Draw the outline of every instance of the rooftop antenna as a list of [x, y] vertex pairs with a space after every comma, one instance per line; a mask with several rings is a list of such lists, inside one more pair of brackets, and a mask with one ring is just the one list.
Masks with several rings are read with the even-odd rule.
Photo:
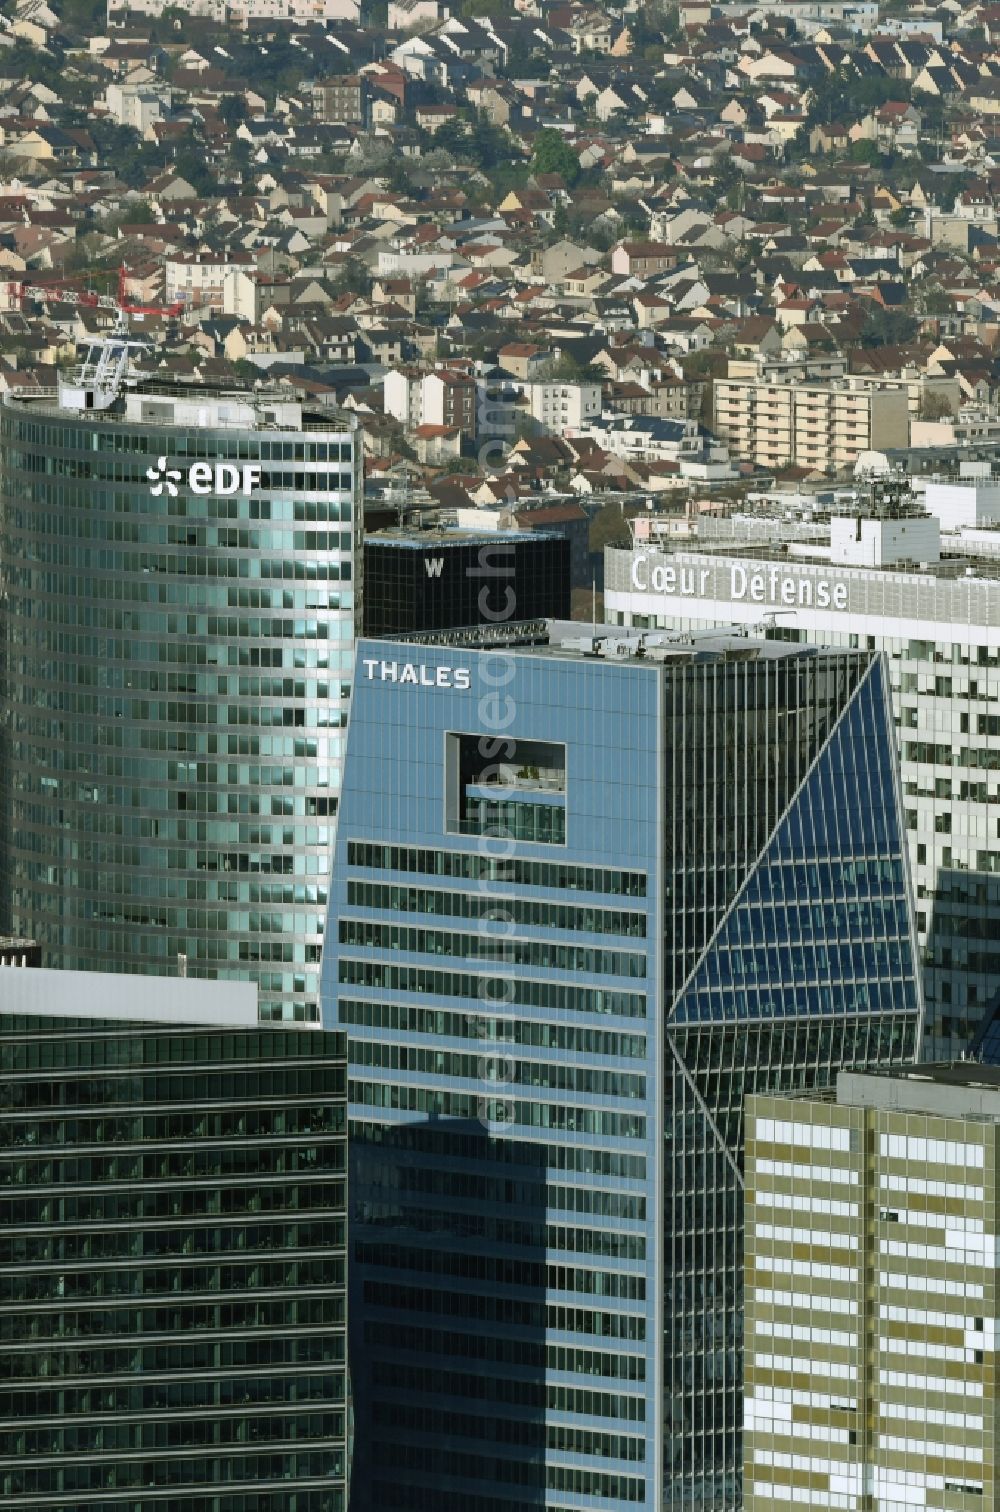
[[410, 512], [410, 484], [411, 478], [409, 465], [404, 466], [401, 492], [397, 490], [397, 506], [398, 518], [397, 523], [400, 529], [404, 527]]
[[769, 631], [773, 632], [777, 628], [776, 621], [780, 615], [792, 615], [795, 611], [791, 609], [776, 609], [765, 612], [759, 622], [743, 624], [737, 627], [737, 633], [746, 636], [754, 635], [766, 636]]
[[139, 375], [132, 359], [151, 354], [151, 342], [133, 338], [130, 332], [130, 315], [139, 319], [152, 314], [174, 317], [183, 310], [183, 302], [167, 306], [146, 305], [129, 300], [127, 296], [128, 269], [122, 264], [118, 272], [117, 296], [69, 288], [64, 284], [40, 285], [22, 284], [20, 292], [22, 301], [27, 297], [50, 299], [57, 296], [65, 302], [84, 308], [98, 308], [114, 313], [114, 326], [108, 334], [89, 343], [83, 360], [71, 374], [58, 382], [59, 401], [61, 408], [96, 411], [110, 410], [130, 379], [133, 383]]

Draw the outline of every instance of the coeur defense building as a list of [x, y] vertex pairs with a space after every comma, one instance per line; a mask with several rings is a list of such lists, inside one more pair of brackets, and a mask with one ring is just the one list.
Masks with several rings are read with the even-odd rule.
[[446, 643], [360, 642], [323, 962], [323, 1025], [348, 1033], [351, 1224], [350, 1350], [355, 1413], [354, 1512], [507, 1512], [735, 1505], [740, 1483], [743, 1100], [747, 1092], [827, 1086], [842, 1067], [908, 1063], [918, 1055], [921, 1011], [909, 876], [884, 661], [868, 649], [831, 652], [716, 634], [695, 646], [565, 624], [530, 646], [491, 649], [451, 634]]
[[986, 477], [948, 483], [916, 480], [913, 496], [892, 477], [846, 496], [767, 500], [759, 509], [727, 520], [700, 519], [693, 536], [638, 540], [631, 549], [606, 552], [605, 603], [608, 620], [624, 627], [698, 634], [718, 625], [759, 625], [766, 635], [802, 644], [883, 650], [887, 656], [901, 762], [903, 794], [924, 970], [928, 1020], [927, 1052], [934, 1057], [962, 1053], [1000, 987], [1000, 957], [995, 924], [1000, 905], [1000, 484]]

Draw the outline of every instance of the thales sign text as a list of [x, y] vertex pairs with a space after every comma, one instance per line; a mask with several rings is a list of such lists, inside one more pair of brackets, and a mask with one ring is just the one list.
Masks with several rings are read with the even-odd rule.
[[453, 668], [446, 666], [431, 666], [374, 659], [363, 659], [367, 679], [393, 683], [401, 685], [407, 684], [427, 688], [436, 688], [466, 691], [471, 688], [471, 671], [467, 668]]
[[[831, 609], [842, 612], [848, 608], [848, 588], [845, 583], [808, 575], [792, 576], [777, 566], [757, 568], [729, 563], [729, 598], [733, 601], [745, 601], [777, 607]], [[633, 559], [631, 569], [632, 587], [641, 592], [699, 598], [722, 596], [709, 588], [713, 570], [703, 567], [687, 566], [651, 565], [648, 553], [639, 553]]]

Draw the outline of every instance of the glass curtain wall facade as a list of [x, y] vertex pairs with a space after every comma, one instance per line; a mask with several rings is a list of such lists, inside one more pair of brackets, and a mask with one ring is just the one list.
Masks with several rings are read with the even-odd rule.
[[[770, 636], [813, 646], [875, 649], [886, 654], [894, 708], [927, 1008], [926, 1055], [933, 1060], [965, 1054], [1000, 987], [1000, 959], [996, 923], [1000, 908], [1000, 593], [995, 559], [976, 538], [941, 539], [951, 558], [933, 566], [831, 567], [829, 556], [809, 555], [817, 545], [816, 528], [766, 518], [736, 521], [729, 542], [707, 535], [677, 551], [609, 548], [605, 559], [607, 616], [627, 634], [659, 630], [692, 632], [775, 616]], [[796, 556], [751, 534], [751, 527], [773, 530], [787, 543], [797, 528], [814, 534], [796, 541]], [[773, 576], [778, 575], [778, 598], [770, 599]]]
[[[338, 837], [323, 984], [324, 1022], [348, 1030], [352, 1173], [351, 1336], [357, 1427], [356, 1512], [408, 1507], [493, 1512], [694, 1505], [730, 1508], [739, 1501], [743, 1094], [827, 1085], [841, 1066], [913, 1059], [920, 1025], [913, 922], [883, 664], [870, 653], [820, 654], [720, 640], [660, 657], [552, 647], [507, 652], [362, 642]], [[467, 827], [485, 796], [505, 805], [493, 834]], [[558, 810], [559, 824], [531, 825], [536, 810]]]
[[53, 1512], [341, 1512], [346, 1505], [345, 1226], [346, 1067], [343, 1037], [308, 1028], [165, 1028], [159, 1026], [0, 1014], [0, 1505]]
[[47, 402], [4, 397], [0, 405], [0, 555], [3, 589], [0, 695], [3, 709], [0, 873], [7, 931], [37, 939], [45, 966], [173, 974], [183, 954], [190, 976], [249, 977], [259, 985], [262, 1018], [315, 1019], [325, 902], [351, 676], [360, 460], [352, 431], [285, 401], [269, 412], [265, 396], [222, 396], [200, 389], [184, 394], [130, 392], [122, 412], [72, 412]]
[[364, 635], [369, 638], [404, 636], [506, 621], [570, 617], [570, 543], [566, 537], [537, 531], [483, 533], [457, 529], [416, 529], [403, 527], [367, 535], [365, 545]]

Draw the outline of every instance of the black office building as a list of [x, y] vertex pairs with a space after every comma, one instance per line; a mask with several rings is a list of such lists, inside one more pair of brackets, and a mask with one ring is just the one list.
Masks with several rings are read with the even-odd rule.
[[[189, 1027], [3, 1012], [0, 1019], [0, 1506], [57, 1512], [344, 1512], [347, 1489], [345, 1290], [346, 1060], [343, 1036], [314, 1029], [234, 1025]], [[46, 973], [8, 972], [8, 978], [41, 977]]]
[[393, 528], [365, 538], [363, 627], [365, 636], [384, 637], [543, 619], [568, 619], [570, 612], [570, 544], [564, 536], [538, 532]]

